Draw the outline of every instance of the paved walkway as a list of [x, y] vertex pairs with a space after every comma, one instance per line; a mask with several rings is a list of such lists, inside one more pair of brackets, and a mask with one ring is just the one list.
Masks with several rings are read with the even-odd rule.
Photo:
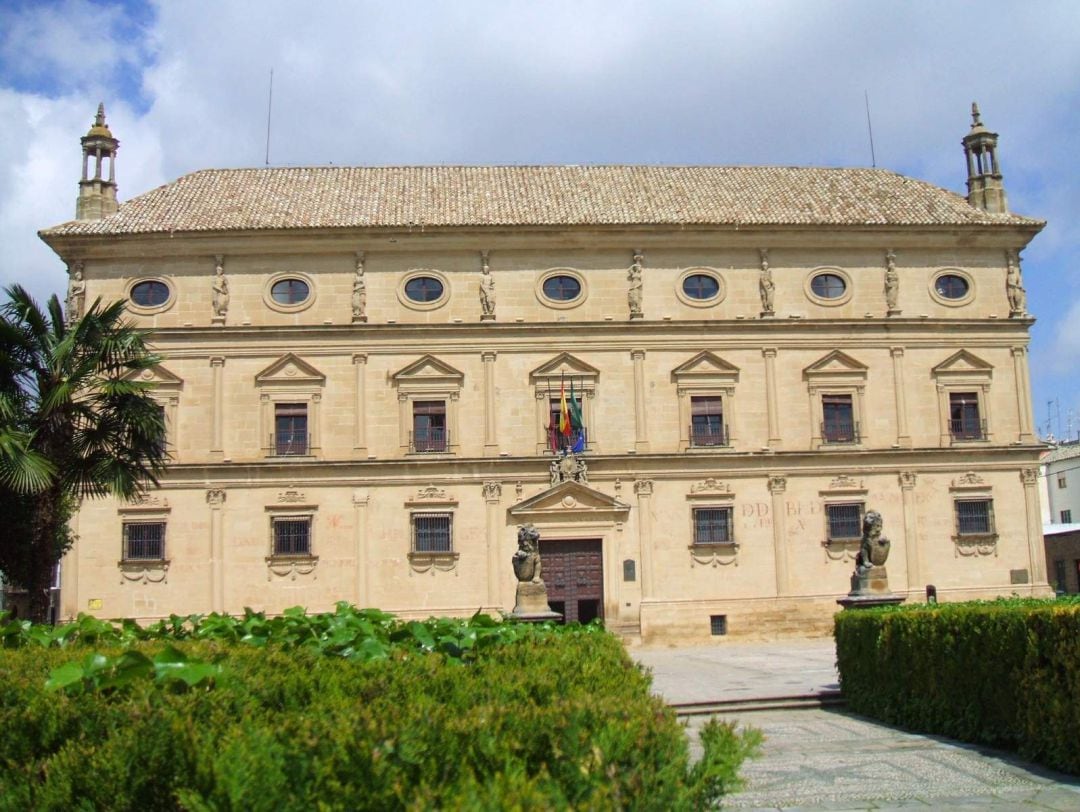
[[[726, 714], [720, 716], [762, 730], [766, 737], [763, 756], [742, 766], [748, 785], [743, 792], [724, 799], [726, 808], [762, 810], [820, 809], [833, 810], [1058, 810], [1074, 812], [1080, 808], [1080, 779], [1053, 773], [1000, 752], [962, 744], [940, 737], [912, 734], [837, 709], [795, 709]], [[832, 640], [756, 644], [726, 644], [705, 648], [640, 648], [630, 652], [637, 661], [652, 668], [656, 691], [673, 703], [719, 701], [734, 702], [826, 692], [837, 688]], [[699, 752], [695, 734], [707, 717], [691, 717], [688, 725], [694, 750]]]

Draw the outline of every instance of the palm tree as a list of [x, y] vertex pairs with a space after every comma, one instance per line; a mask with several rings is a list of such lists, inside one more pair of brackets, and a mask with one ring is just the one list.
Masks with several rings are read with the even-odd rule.
[[146, 347], [146, 334], [124, 320], [124, 302], [104, 305], [97, 299], [80, 319], [68, 325], [58, 298], [52, 295], [44, 312], [23, 287], [16, 285], [5, 290], [10, 300], [0, 308], [0, 568], [28, 591], [31, 620], [46, 620], [51, 573], [70, 543], [66, 523], [78, 499], [111, 495], [130, 500], [154, 485], [166, 462], [163, 412], [149, 394], [150, 384], [137, 378], [139, 372], [151, 368], [161, 360]]

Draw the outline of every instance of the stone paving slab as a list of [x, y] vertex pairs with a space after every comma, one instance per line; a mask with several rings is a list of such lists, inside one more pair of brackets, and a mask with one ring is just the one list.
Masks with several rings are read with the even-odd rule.
[[630, 650], [631, 657], [652, 672], [654, 691], [673, 704], [713, 701], [731, 701], [804, 695], [839, 688], [835, 662], [835, 647], [832, 638], [764, 643], [735, 643], [726, 641], [717, 645], [675, 648], [641, 647]]
[[[744, 763], [742, 774], [749, 784], [743, 792], [725, 798], [724, 808], [759, 810], [966, 810], [1080, 810], [1080, 780], [1034, 766], [997, 751], [960, 744], [944, 738], [906, 732], [831, 708], [755, 712], [721, 717], [761, 729], [766, 737], [762, 758]], [[688, 724], [695, 756], [701, 755], [695, 733], [706, 720], [694, 717]]]

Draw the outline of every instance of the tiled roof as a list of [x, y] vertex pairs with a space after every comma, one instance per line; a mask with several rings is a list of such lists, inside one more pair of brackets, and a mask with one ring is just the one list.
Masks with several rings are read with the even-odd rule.
[[1052, 463], [1075, 458], [1080, 456], [1080, 443], [1076, 442], [1070, 442], [1068, 443], [1063, 443], [1047, 451], [1042, 457], [1040, 462], [1045, 463]]
[[1042, 222], [1010, 214], [990, 214], [970, 206], [962, 196], [886, 170], [766, 167], [590, 166], [431, 166], [427, 167], [336, 167], [209, 170], [197, 171], [121, 204], [117, 213], [100, 220], [73, 221], [42, 232], [43, 236], [131, 234], [236, 230], [407, 227], [614, 225], [926, 225], [934, 226], [1005, 225], [1040, 226]]

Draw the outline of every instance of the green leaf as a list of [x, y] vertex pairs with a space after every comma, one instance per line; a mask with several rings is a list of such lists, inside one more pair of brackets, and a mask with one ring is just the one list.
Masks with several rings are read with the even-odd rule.
[[67, 688], [73, 685], [81, 683], [84, 677], [84, 671], [82, 665], [76, 661], [71, 661], [52, 670], [48, 679], [45, 684], [45, 690], [52, 692]]

